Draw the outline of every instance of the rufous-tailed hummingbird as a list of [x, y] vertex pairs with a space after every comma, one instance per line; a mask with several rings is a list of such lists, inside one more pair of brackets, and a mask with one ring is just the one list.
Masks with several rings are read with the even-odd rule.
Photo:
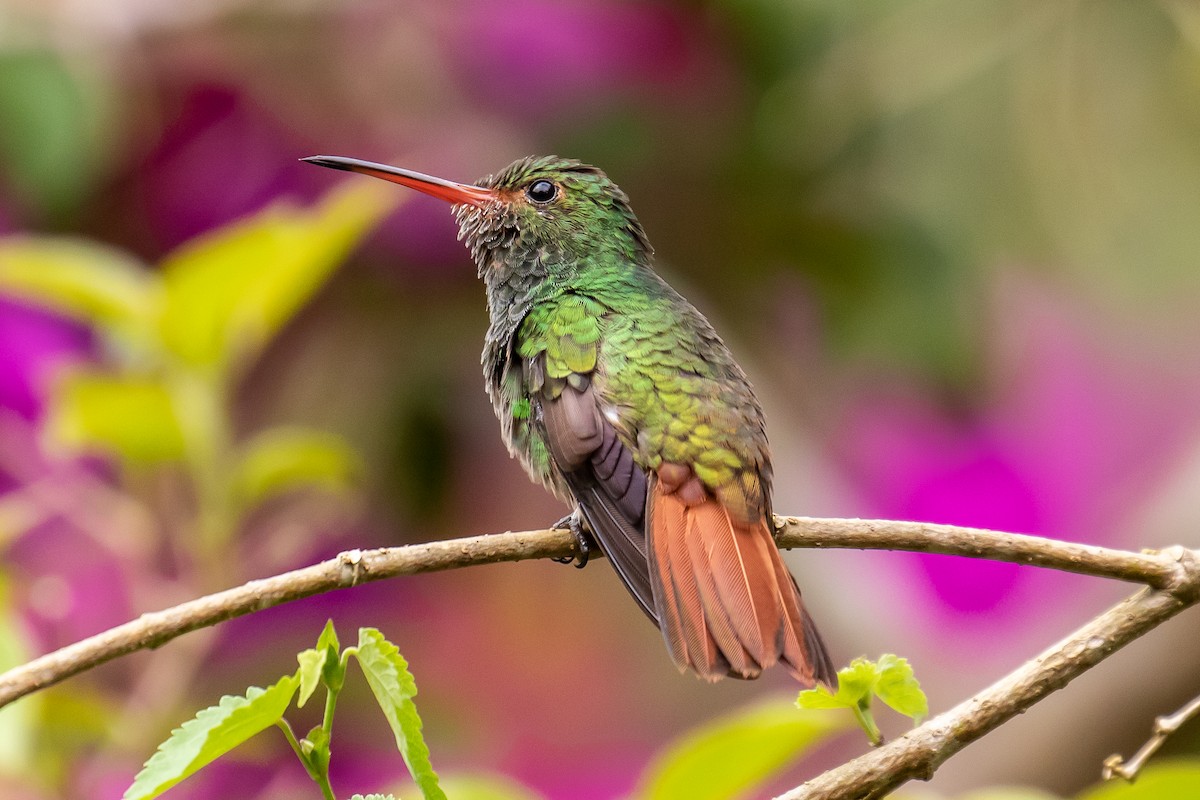
[[590, 543], [581, 520], [643, 611], [660, 627], [675, 665], [712, 682], [726, 675], [751, 679], [779, 661], [804, 685], [836, 683], [833, 664], [775, 544], [771, 500], [772, 469], [762, 410], [742, 369], [706, 318], [652, 270], [652, 248], [624, 193], [598, 168], [554, 156], [522, 159], [471, 186], [377, 163], [318, 155], [304, 161], [392, 181], [449, 202], [486, 288], [490, 322], [482, 358], [486, 384], [508, 448], [533, 478], [577, 510], [570, 519], [584, 556]]

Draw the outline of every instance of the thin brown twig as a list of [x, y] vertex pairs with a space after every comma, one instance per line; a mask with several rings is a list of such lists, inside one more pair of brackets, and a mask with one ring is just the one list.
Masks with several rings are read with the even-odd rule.
[[1165, 588], [1178, 578], [1179, 567], [1175, 559], [1158, 552], [1132, 552], [1035, 536], [932, 523], [851, 519], [833, 519], [776, 516], [779, 547], [877, 549], [946, 554], [1031, 565], [1076, 573], [1146, 584], [1159, 589]]
[[1076, 678], [1124, 646], [1200, 600], [1200, 559], [1194, 551], [1179, 549], [1174, 553], [1181, 568], [1175, 581], [1163, 590], [1145, 588], [1096, 618], [983, 691], [885, 745], [826, 772], [780, 796], [775, 800], [866, 800], [883, 797], [911, 779], [929, 780], [938, 767], [949, 757]]
[[[458, 568], [480, 564], [572, 555], [574, 542], [566, 530], [540, 530], [479, 536], [403, 547], [344, 553], [332, 559], [144, 615], [132, 621], [40, 657], [0, 675], [0, 707], [26, 695], [130, 652], [159, 646], [187, 632], [254, 611], [355, 584], [402, 575]], [[921, 523], [777, 517], [780, 547], [906, 549], [1026, 563], [1163, 586], [1178, 567], [1175, 561], [1160, 554], [1138, 554], [1020, 535]]]
[[[780, 547], [884, 549], [942, 553], [1020, 563], [1148, 584], [1148, 588], [1108, 612], [985, 691], [883, 747], [835, 769], [781, 797], [788, 799], [876, 797], [908, 780], [928, 776], [952, 754], [1060, 687], [1116, 650], [1200, 599], [1200, 560], [1193, 551], [1177, 548], [1159, 552], [1136, 553], [1007, 533], [922, 523], [777, 517]], [[323, 592], [395, 576], [452, 569], [474, 565], [573, 555], [574, 538], [564, 530], [540, 530], [479, 536], [403, 547], [348, 551], [319, 564], [267, 578], [152, 613], [43, 656], [0, 675], [0, 706], [135, 650], [157, 647], [183, 634], [228, 619]]]
[[364, 551], [353, 550], [308, 567], [257, 580], [160, 611], [143, 614], [136, 619], [37, 658], [0, 675], [0, 708], [29, 694], [128, 653], [158, 647], [183, 634], [242, 615], [325, 592], [395, 576], [445, 570], [474, 565], [571, 555], [574, 539], [568, 531], [544, 530], [528, 532], [487, 535], [416, 545]]
[[1154, 722], [1152, 735], [1131, 759], [1126, 761], [1117, 753], [1104, 760], [1102, 774], [1103, 780], [1110, 780], [1116, 777], [1132, 782], [1149, 759], [1166, 741], [1177, 730], [1200, 713], [1200, 696], [1194, 698], [1173, 714], [1157, 717]]

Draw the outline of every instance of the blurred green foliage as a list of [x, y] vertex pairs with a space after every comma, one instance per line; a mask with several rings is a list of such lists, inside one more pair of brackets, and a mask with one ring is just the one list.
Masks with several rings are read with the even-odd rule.
[[[177, 520], [180, 546], [195, 559], [197, 588], [219, 589], [229, 553], [221, 548], [257, 507], [282, 494], [315, 490], [344, 495], [356, 488], [363, 474], [359, 457], [341, 437], [328, 432], [292, 426], [271, 427], [246, 438], [234, 434], [232, 395], [244, 372], [309, 297], [319, 290], [356, 242], [397, 202], [397, 195], [359, 183], [334, 192], [310, 210], [279, 204], [179, 248], [155, 271], [113, 248], [81, 239], [19, 235], [0, 238], [0, 290], [91, 325], [107, 357], [103, 364], [82, 363], [56, 376], [41, 430], [49, 449], [63, 455], [102, 454], [129, 476], [160, 474], [182, 466], [193, 501], [190, 514]], [[229, 698], [183, 728], [150, 763], [129, 796], [153, 797], [277, 719], [299, 684], [289, 677], [264, 692], [253, 689], [243, 698]], [[90, 719], [92, 731], [78, 731], [79, 747], [105, 732], [117, 710], [67, 693], [54, 693], [43, 718], [38, 697], [0, 712], [0, 727], [10, 732], [0, 750], [0, 765], [22, 756], [20, 742], [33, 743], [39, 731], [74, 743], [72, 731]], [[13, 536], [42, 520], [8, 497], [7, 520]], [[22, 657], [7, 621], [0, 628], [0, 654], [12, 666]], [[70, 700], [74, 711], [60, 715], [55, 710]], [[63, 765], [46, 762], [49, 775]]]
[[664, 750], [651, 764], [632, 800], [674, 800], [679, 797], [700, 800], [734, 800], [755, 795], [762, 784], [824, 740], [845, 730], [849, 723], [846, 718], [824, 713], [798, 714], [793, 704], [771, 701], [736, 711], [690, 732]]
[[212, 547], [229, 537], [240, 516], [272, 495], [305, 486], [343, 492], [360, 470], [357, 455], [335, 434], [292, 427], [264, 431], [240, 445], [232, 440], [231, 388], [266, 345], [321, 286], [364, 233], [398, 202], [397, 195], [358, 181], [333, 192], [313, 210], [278, 205], [188, 243], [169, 255], [156, 273], [113, 249], [79, 240], [17, 236], [0, 239], [0, 289], [89, 323], [106, 339], [115, 358], [105, 366], [81, 366], [60, 377], [52, 394], [45, 429], [52, 445], [71, 453], [101, 453], [134, 470], [180, 461], [188, 466], [200, 502], [200, 539]]
[[0, 176], [19, 193], [25, 201], [50, 217], [62, 219], [84, 200], [100, 171], [110, 101], [100, 83], [81, 69], [72, 67], [55, 52], [37, 47], [0, 50]]

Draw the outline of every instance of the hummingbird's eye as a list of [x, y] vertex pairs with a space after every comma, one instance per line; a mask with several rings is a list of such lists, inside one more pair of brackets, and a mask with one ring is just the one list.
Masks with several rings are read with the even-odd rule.
[[541, 179], [535, 181], [528, 186], [526, 190], [526, 194], [529, 199], [536, 203], [547, 203], [553, 200], [557, 196], [558, 190], [556, 185], [552, 182], [548, 180]]

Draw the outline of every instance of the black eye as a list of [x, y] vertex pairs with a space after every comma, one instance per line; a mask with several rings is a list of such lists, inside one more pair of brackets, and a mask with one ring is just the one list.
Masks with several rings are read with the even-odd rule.
[[558, 190], [556, 185], [550, 181], [542, 179], [543, 180], [537, 180], [528, 186], [526, 194], [529, 199], [537, 203], [547, 203], [553, 200], [557, 196]]

